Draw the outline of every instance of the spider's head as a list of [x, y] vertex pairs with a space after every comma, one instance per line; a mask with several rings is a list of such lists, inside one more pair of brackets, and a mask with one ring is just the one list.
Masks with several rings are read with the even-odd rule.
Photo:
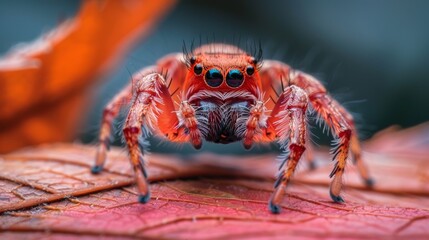
[[195, 93], [202, 90], [224, 93], [234, 91], [247, 91], [254, 95], [261, 86], [260, 80], [258, 72], [260, 64], [257, 59], [239, 48], [231, 45], [221, 44], [208, 44], [195, 49], [192, 53], [186, 60], [188, 71], [184, 87], [188, 95]]

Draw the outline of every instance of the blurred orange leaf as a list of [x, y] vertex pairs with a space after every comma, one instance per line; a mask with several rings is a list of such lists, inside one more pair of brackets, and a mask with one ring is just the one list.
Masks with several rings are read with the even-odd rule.
[[76, 129], [86, 112], [89, 95], [89, 88], [94, 86], [95, 81], [104, 75], [109, 74], [116, 64], [137, 40], [148, 34], [150, 29], [155, 23], [173, 4], [175, 0], [154, 0], [150, 1], [130, 0], [107, 0], [101, 1], [89, 0], [83, 2], [80, 10], [76, 17], [63, 23], [55, 29], [29, 44], [17, 46], [0, 60], [0, 86], [1, 90], [0, 101], [4, 105], [0, 109], [0, 152], [6, 152], [27, 145], [45, 142], [71, 140], [76, 133]]
[[[334, 239], [354, 239], [358, 238], [379, 239], [393, 238], [404, 239], [429, 239], [429, 167], [429, 152], [427, 136], [429, 125], [422, 125], [408, 130], [390, 130], [380, 134], [365, 144], [365, 157], [377, 182], [375, 189], [369, 190], [364, 188], [354, 167], [350, 165], [347, 170], [344, 195], [347, 204], [333, 204], [328, 195], [329, 175], [332, 166], [326, 151], [316, 152], [319, 168], [309, 173], [303, 163], [290, 186], [280, 215], [272, 215], [267, 208], [267, 201], [271, 193], [276, 169], [275, 155], [263, 155], [247, 157], [222, 156], [201, 154], [186, 158], [175, 156], [154, 154], [150, 156], [149, 176], [152, 183], [152, 199], [147, 205], [138, 204], [128, 157], [123, 150], [115, 148], [109, 154], [105, 172], [99, 175], [91, 175], [89, 170], [95, 154], [94, 147], [78, 145], [47, 145], [4, 155], [0, 159], [0, 214], [1, 239], [34, 238], [48, 237], [57, 238], [84, 236], [89, 239], [101, 236], [112, 238], [191, 239], [229, 239], [236, 238], [303, 239], [319, 237]], [[391, 151], [397, 139], [412, 140], [408, 146], [411, 151], [419, 150], [422, 155], [405, 155], [405, 151]]]

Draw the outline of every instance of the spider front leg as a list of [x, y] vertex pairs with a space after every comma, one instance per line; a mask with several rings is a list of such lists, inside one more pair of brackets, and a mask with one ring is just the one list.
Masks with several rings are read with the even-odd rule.
[[95, 163], [91, 169], [92, 174], [97, 174], [101, 172], [105, 163], [107, 152], [110, 147], [110, 142], [112, 129], [112, 125], [114, 120], [119, 114], [121, 110], [130, 103], [133, 96], [133, 89], [135, 83], [139, 81], [142, 77], [150, 74], [156, 71], [156, 67], [152, 66], [144, 69], [133, 76], [131, 82], [120, 91], [104, 108], [102, 118], [99, 135], [99, 143], [96, 154]]
[[202, 136], [201, 132], [198, 127], [198, 121], [195, 114], [195, 110], [193, 106], [191, 106], [187, 100], [183, 100], [180, 104], [179, 111], [177, 112], [179, 117], [181, 120], [180, 126], [181, 125], [180, 129], [185, 129], [189, 133], [186, 135], [189, 135], [189, 139], [191, 143], [195, 149], [200, 149], [202, 145]]
[[257, 101], [255, 105], [250, 108], [250, 115], [246, 122], [245, 129], [243, 136], [243, 145], [245, 149], [249, 149], [252, 147], [254, 140], [255, 135], [258, 135], [258, 133], [262, 124], [261, 123], [266, 121], [265, 113], [266, 109], [263, 102], [261, 101]]
[[269, 202], [269, 208], [272, 213], [279, 213], [281, 208], [280, 204], [284, 197], [285, 193], [286, 187], [300, 159], [306, 148], [306, 144], [305, 141], [307, 136], [306, 129], [307, 125], [306, 120], [306, 114], [308, 102], [307, 94], [301, 89], [295, 86], [291, 86], [284, 89], [284, 92], [280, 95], [268, 120], [268, 125], [273, 125], [275, 129], [279, 144], [288, 156], [280, 155], [282, 162], [279, 168], [280, 172], [277, 180], [274, 186], [275, 189]]
[[[99, 143], [96, 154], [95, 163], [91, 169], [92, 173], [96, 174], [102, 171], [106, 158], [107, 151], [109, 150], [112, 127], [113, 120], [118, 116], [122, 108], [129, 105], [134, 94], [137, 90], [135, 88], [144, 77], [155, 72], [166, 71], [172, 75], [176, 79], [183, 79], [187, 69], [183, 66], [181, 54], [171, 54], [159, 60], [155, 66], [150, 66], [143, 69], [132, 76], [131, 82], [108, 103], [104, 109], [99, 134]], [[181, 138], [178, 138], [180, 130], [171, 130], [176, 126], [178, 121], [177, 117], [174, 113], [174, 106], [169, 93], [168, 94], [168, 89], [173, 89], [173, 92], [180, 88], [180, 81], [170, 81], [167, 88], [161, 86], [162, 97], [166, 99], [163, 103], [157, 105], [157, 109], [163, 110], [165, 117], [157, 119], [157, 127], [170, 141], [183, 141], [183, 133]]]
[[[124, 137], [129, 151], [130, 159], [134, 172], [139, 194], [138, 202], [146, 203], [150, 198], [149, 188], [147, 178], [147, 174], [145, 169], [144, 150], [142, 145], [138, 139], [145, 140], [145, 136], [141, 126], [148, 127], [149, 130], [161, 132], [165, 136], [171, 140], [179, 135], [176, 128], [178, 121], [177, 117], [174, 113], [174, 106], [164, 78], [159, 73], [153, 73], [145, 76], [135, 82], [134, 97], [133, 102], [129, 111], [123, 130]], [[160, 117], [161, 113], [165, 119], [170, 120], [170, 127], [164, 128]]]

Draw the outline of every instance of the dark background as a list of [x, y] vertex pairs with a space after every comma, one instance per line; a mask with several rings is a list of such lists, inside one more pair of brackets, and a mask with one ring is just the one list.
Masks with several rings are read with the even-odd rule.
[[[239, 38], [243, 41], [261, 41], [264, 51], [264, 58], [281, 60], [296, 68], [314, 75], [323, 81], [330, 92], [354, 114], [362, 138], [366, 139], [385, 127], [395, 124], [407, 127], [427, 121], [429, 117], [427, 92], [429, 88], [429, 18], [427, 12], [429, 5], [428, 1], [317, 1], [208, 1], [189, 0], [180, 2], [147, 39], [143, 40], [128, 56], [126, 60], [94, 93], [94, 109], [88, 113], [86, 125], [82, 127], [80, 139], [85, 142], [93, 142], [96, 135], [103, 105], [126, 83], [130, 73], [143, 66], [152, 64], [159, 58], [167, 53], [181, 51], [183, 42], [189, 43], [193, 40], [199, 42], [199, 38], [225, 42], [231, 42]], [[43, 32], [50, 30], [63, 20], [74, 15], [78, 10], [80, 1], [68, 1], [44, 0], [34, 1], [0, 1], [0, 54], [3, 54], [15, 44], [35, 39]], [[216, 147], [213, 151], [223, 151], [227, 149], [237, 149], [237, 144], [228, 146]], [[153, 144], [152, 150], [166, 151], [165, 144]], [[179, 149], [190, 150], [190, 146], [184, 145]], [[315, 142], [326, 142], [325, 138]]]

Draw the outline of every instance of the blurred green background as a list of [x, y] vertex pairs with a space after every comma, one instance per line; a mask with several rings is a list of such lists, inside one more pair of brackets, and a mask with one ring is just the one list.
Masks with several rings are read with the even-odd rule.
[[[426, 12], [429, 8], [429, 1], [342, 1], [338, 0], [324, 1], [211, 1], [186, 0], [179, 3], [163, 20], [148, 38], [143, 40], [128, 56], [126, 60], [100, 87], [94, 94], [93, 110], [88, 113], [86, 125], [80, 130], [80, 139], [85, 142], [93, 142], [96, 136], [103, 106], [127, 82], [130, 72], [136, 71], [143, 66], [152, 64], [159, 58], [168, 53], [181, 51], [183, 42], [189, 43], [195, 40], [199, 43], [199, 38], [225, 42], [232, 42], [240, 37], [241, 41], [261, 41], [264, 52], [264, 58], [281, 60], [298, 69], [314, 75], [324, 82], [330, 92], [354, 114], [361, 138], [366, 139], [385, 127], [396, 124], [406, 128], [429, 120], [428, 101], [427, 93], [429, 89], [429, 16]], [[79, 8], [79, 1], [66, 1], [44, 0], [35, 1], [15, 0], [1, 0], [0, 5], [0, 55], [4, 53], [17, 43], [30, 41], [38, 37], [41, 33], [53, 28], [61, 21], [74, 15]], [[237, 144], [227, 146], [215, 147], [209, 144], [217, 152], [237, 149]], [[167, 149], [163, 143], [154, 143], [152, 149], [162, 151]], [[327, 138], [322, 137], [315, 142], [326, 143]], [[187, 151], [192, 148], [186, 145], [179, 148]], [[317, 136], [321, 136], [320, 131], [315, 130]]]

